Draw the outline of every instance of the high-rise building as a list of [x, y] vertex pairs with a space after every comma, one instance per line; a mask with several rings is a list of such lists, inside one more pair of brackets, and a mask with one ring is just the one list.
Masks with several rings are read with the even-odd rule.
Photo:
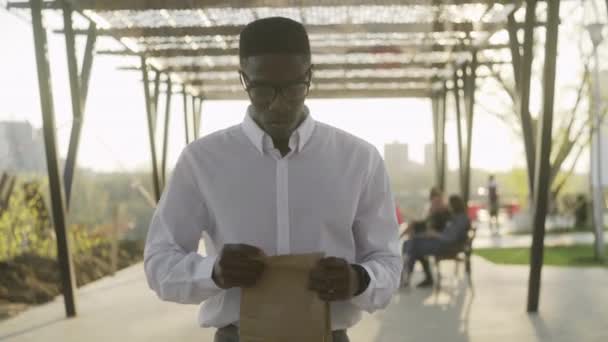
[[21, 122], [7, 121], [5, 122], [0, 122], [0, 170], [12, 172], [44, 172], [46, 168], [45, 159], [43, 138], [40, 130], [36, 130], [29, 122]]

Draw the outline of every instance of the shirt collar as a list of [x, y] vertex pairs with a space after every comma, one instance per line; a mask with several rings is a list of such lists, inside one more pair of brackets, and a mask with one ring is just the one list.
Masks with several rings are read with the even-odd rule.
[[[274, 148], [271, 137], [261, 129], [251, 116], [251, 106], [247, 109], [247, 113], [241, 126], [245, 134], [260, 153], [263, 154], [266, 150]], [[300, 152], [310, 139], [314, 130], [315, 125], [315, 121], [311, 116], [308, 108], [305, 105], [303, 109], [305, 112], [306, 117], [304, 120], [292, 134], [289, 145], [291, 149]]]

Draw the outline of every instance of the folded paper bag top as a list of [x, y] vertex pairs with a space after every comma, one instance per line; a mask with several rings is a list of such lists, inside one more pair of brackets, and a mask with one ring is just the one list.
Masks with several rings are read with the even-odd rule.
[[301, 255], [287, 255], [267, 257], [267, 268], [256, 286], [251, 288], [244, 288], [242, 292], [240, 313], [239, 332], [241, 342], [331, 342], [331, 328], [329, 303], [320, 300], [317, 293], [308, 289], [309, 273], [324, 254], [303, 254]]

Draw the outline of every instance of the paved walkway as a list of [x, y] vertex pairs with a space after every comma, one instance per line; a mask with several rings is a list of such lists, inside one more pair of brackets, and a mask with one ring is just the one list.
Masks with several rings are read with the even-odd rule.
[[[474, 239], [474, 247], [479, 248], [484, 248], [495, 247], [499, 248], [518, 247], [530, 247], [532, 243], [532, 235], [528, 234], [524, 235], [499, 235], [481, 234]], [[590, 232], [577, 232], [575, 233], [571, 233], [549, 234], [545, 235], [545, 246], [566, 246], [580, 244], [593, 244], [594, 240], [594, 235]]]
[[[440, 341], [464, 342], [485, 341], [531, 342], [536, 341], [569, 342], [573, 341], [608, 342], [608, 270], [599, 268], [580, 269], [544, 267], [543, 280], [540, 315], [525, 314], [527, 275], [527, 268], [519, 266], [496, 266], [476, 256], [473, 261], [474, 291], [461, 279], [454, 277], [452, 264], [445, 261], [443, 268], [445, 280], [441, 291], [412, 289], [401, 290], [387, 310], [367, 317], [349, 333], [354, 342]], [[195, 322], [197, 306], [185, 306], [161, 302], [147, 289], [141, 264], [119, 272], [115, 277], [104, 279], [79, 290], [77, 295], [79, 315], [76, 319], [64, 319], [63, 303], [60, 298], [49, 304], [31, 309], [10, 320], [0, 323], [0, 341], [22, 342], [26, 341], [99, 342], [115, 341], [146, 342], [186, 341], [212, 342], [212, 331], [198, 328]]]

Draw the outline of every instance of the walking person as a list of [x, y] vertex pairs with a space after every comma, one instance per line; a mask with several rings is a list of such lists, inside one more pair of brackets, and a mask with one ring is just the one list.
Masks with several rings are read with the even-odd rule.
[[499, 202], [498, 185], [494, 175], [490, 175], [488, 181], [487, 189], [488, 197], [488, 208], [490, 220], [489, 222], [490, 228], [495, 234], [499, 234], [499, 221], [498, 217], [499, 211]]

